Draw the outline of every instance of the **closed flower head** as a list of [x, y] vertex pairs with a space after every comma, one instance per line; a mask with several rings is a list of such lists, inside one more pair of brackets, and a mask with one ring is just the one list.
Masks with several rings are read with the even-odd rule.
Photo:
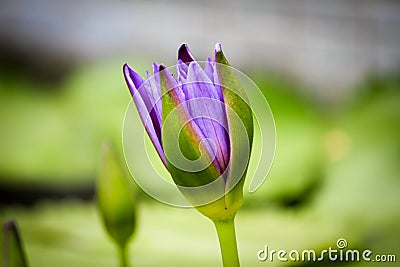
[[175, 183], [188, 200], [201, 212], [212, 219], [230, 219], [242, 203], [242, 189], [251, 150], [253, 131], [253, 125], [252, 112], [248, 103], [247, 97], [235, 74], [235, 70], [230, 67], [222, 51], [220, 43], [216, 45], [214, 59], [208, 58], [203, 67], [193, 57], [187, 45], [183, 44], [178, 50], [178, 59], [175, 75], [171, 74], [171, 70], [162, 65], [153, 62], [153, 74], [147, 73], [147, 77], [143, 78], [125, 63], [123, 68], [124, 76], [144, 126], [160, 158], [172, 177]]

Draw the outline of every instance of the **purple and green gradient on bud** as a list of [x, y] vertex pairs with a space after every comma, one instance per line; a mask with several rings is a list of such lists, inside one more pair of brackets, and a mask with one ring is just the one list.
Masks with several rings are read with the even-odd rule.
[[[203, 213], [213, 219], [229, 219], [241, 205], [242, 199], [241, 192], [246, 169], [242, 166], [248, 163], [252, 143], [253, 129], [252, 113], [248, 103], [247, 97], [230, 67], [223, 53], [220, 45], [216, 46], [214, 60], [210, 58], [206, 61], [203, 68], [194, 58], [186, 45], [182, 45], [178, 51], [178, 62], [176, 66], [177, 74], [175, 78], [166, 67], [153, 63], [153, 76], [148, 71], [146, 80], [139, 75], [126, 64], [124, 68], [125, 78], [147, 132], [163, 163], [170, 173], [174, 181], [182, 190], [185, 196]], [[203, 205], [201, 193], [213, 194], [222, 196], [211, 203]], [[204, 188], [204, 190], [189, 190], [193, 187]], [[213, 186], [205, 186], [212, 182]]]
[[[153, 74], [147, 73], [147, 79], [143, 78], [125, 63], [123, 70], [125, 79], [145, 128], [161, 160], [168, 171], [177, 187], [193, 206], [216, 223], [218, 233], [225, 232], [219, 230], [219, 225], [230, 225], [233, 230], [230, 234], [234, 234], [233, 218], [243, 202], [243, 185], [249, 161], [253, 137], [253, 117], [249, 102], [245, 93], [222, 51], [221, 45], [217, 44], [214, 53], [214, 59], [208, 58], [203, 67], [193, 57], [187, 45], [183, 44], [178, 50], [178, 61], [176, 67], [176, 75], [171, 74], [170, 69], [153, 62]], [[224, 266], [238, 266], [238, 262], [230, 261], [223, 250]]]

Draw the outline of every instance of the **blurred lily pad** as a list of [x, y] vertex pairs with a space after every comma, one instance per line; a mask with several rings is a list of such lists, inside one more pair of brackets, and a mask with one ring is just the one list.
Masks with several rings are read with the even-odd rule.
[[124, 114], [130, 97], [121, 73], [122, 64], [118, 62], [98, 62], [95, 64], [78, 69], [62, 84], [52, 90], [41, 90], [41, 84], [27, 80], [16, 80], [8, 79], [0, 84], [0, 120], [2, 127], [0, 134], [0, 146], [2, 152], [0, 156], [0, 182], [5, 183], [24, 183], [45, 185], [78, 184], [93, 182], [101, 140], [107, 138], [115, 140], [119, 145]]

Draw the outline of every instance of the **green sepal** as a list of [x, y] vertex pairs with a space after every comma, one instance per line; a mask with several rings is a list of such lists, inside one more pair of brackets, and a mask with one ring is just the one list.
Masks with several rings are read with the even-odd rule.
[[[253, 140], [253, 116], [247, 95], [241, 85], [237, 77], [233, 68], [231, 68], [221, 49], [217, 49], [215, 54], [216, 68], [219, 81], [222, 91], [226, 107], [226, 111], [229, 133], [231, 149], [230, 162], [228, 168], [228, 174], [226, 180], [226, 194], [224, 198], [225, 206], [226, 210], [231, 210], [230, 214], [234, 214], [241, 206], [243, 202], [243, 187], [251, 152]], [[246, 131], [247, 136], [243, 136], [243, 126]]]

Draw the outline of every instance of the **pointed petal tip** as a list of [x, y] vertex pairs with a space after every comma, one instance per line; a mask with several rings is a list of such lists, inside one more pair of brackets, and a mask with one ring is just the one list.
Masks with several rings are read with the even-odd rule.
[[123, 66], [123, 73], [126, 83], [127, 81], [128, 87], [130, 83], [130, 73], [132, 69], [130, 67], [126, 62]]
[[193, 57], [187, 44], [184, 43], [179, 47], [178, 52], [178, 58], [187, 64], [193, 61], [194, 61], [194, 57]]
[[186, 49], [188, 46], [188, 44], [186, 43], [182, 43], [179, 47], [178, 51], [182, 49]]
[[219, 43], [218, 42], [215, 46], [215, 52], [217, 53], [218, 52], [222, 52], [222, 45]]
[[123, 71], [124, 77], [132, 96], [133, 96], [143, 83], [144, 83], [145, 79], [144, 79], [137, 73], [127, 64], [124, 64], [123, 67]]
[[215, 46], [215, 62], [218, 63], [226, 65], [230, 65], [229, 64], [222, 50], [222, 45], [219, 43], [218, 42]]
[[159, 69], [159, 64], [157, 62], [153, 62], [152, 67], [153, 65], [153, 74], [154, 74], [158, 73]]
[[129, 63], [125, 63], [124, 65], [123, 63], [123, 71], [125, 75], [128, 74], [130, 69], [131, 69], [129, 65], [127, 64]]
[[136, 76], [136, 75], [140, 76], [127, 64], [129, 63], [125, 63], [123, 66], [123, 71], [125, 78], [130, 78], [128, 77], [134, 78], [131, 76]]

